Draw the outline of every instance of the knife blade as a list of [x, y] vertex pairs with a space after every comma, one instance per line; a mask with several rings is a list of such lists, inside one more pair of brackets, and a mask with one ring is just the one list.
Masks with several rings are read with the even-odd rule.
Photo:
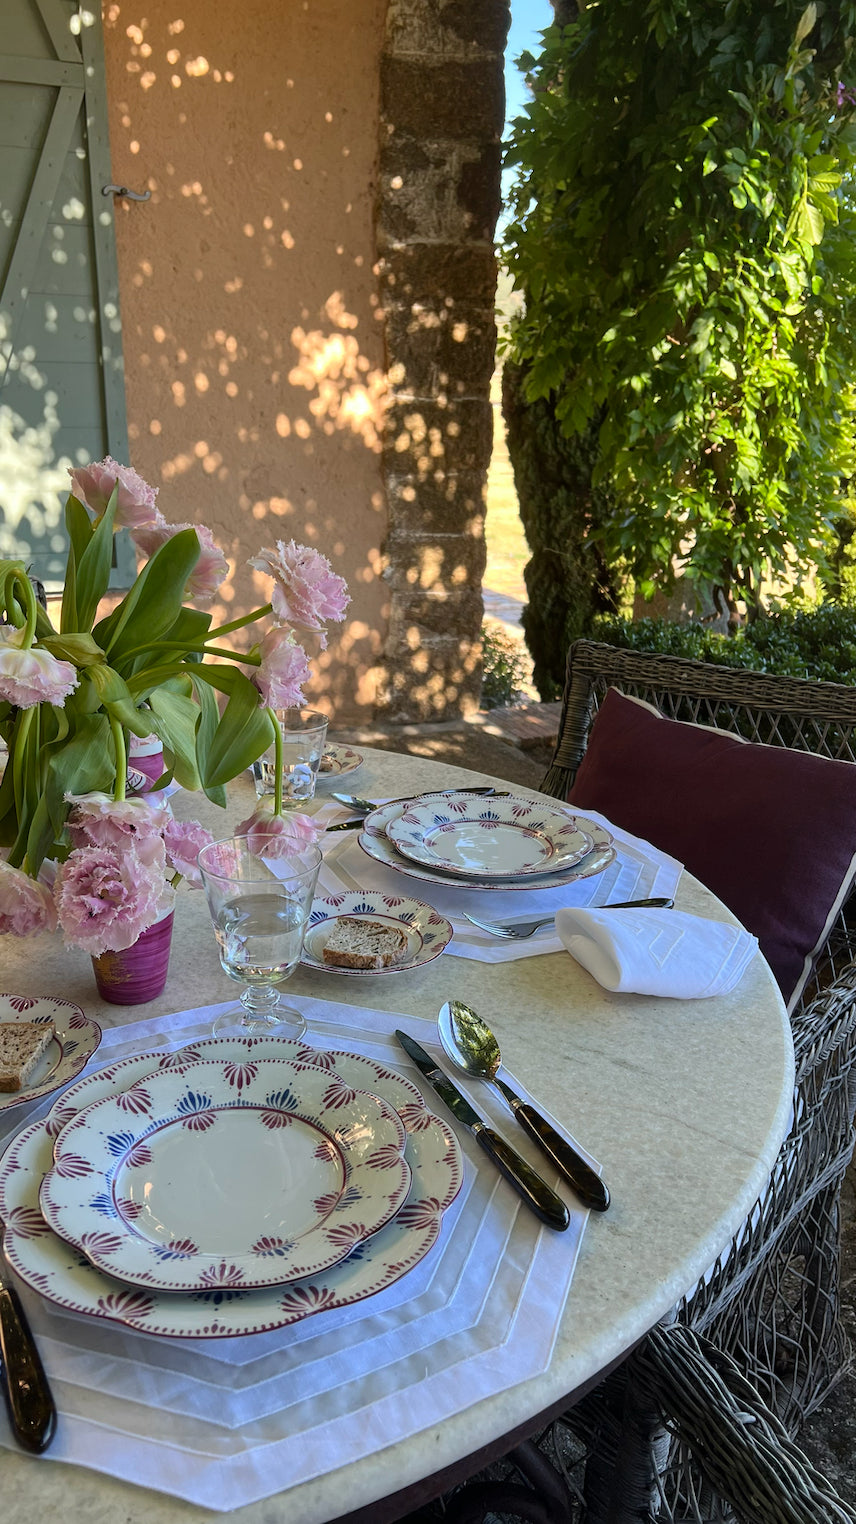
[[403, 1031], [396, 1029], [395, 1036], [404, 1050], [426, 1078], [457, 1120], [469, 1128], [479, 1145], [489, 1156], [503, 1175], [522, 1197], [540, 1220], [557, 1231], [565, 1231], [571, 1222], [568, 1207], [527, 1162], [497, 1133], [485, 1123], [463, 1095], [421, 1045]]
[[[333, 792], [331, 797], [351, 808], [362, 809], [369, 813], [388, 804], [407, 803], [423, 797], [422, 795], [411, 795], [383, 801], [374, 801], [363, 797]], [[451, 788], [444, 790], [429, 791], [425, 797], [443, 797], [459, 794], [475, 795], [485, 797], [508, 797], [507, 793], [500, 793], [492, 786], [477, 786], [469, 788]]]
[[31, 1452], [42, 1453], [52, 1441], [56, 1425], [56, 1409], [48, 1381], [38, 1353], [30, 1327], [18, 1296], [3, 1268], [2, 1257], [3, 1227], [0, 1223], [0, 1371], [5, 1399], [13, 1432], [21, 1445]]
[[365, 823], [365, 818], [361, 817], [358, 819], [350, 820], [331, 825], [325, 828], [326, 833], [337, 831], [345, 831], [357, 829], [363, 827]]

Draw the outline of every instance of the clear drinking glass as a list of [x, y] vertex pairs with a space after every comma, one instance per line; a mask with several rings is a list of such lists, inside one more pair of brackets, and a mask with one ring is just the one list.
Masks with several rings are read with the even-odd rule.
[[250, 851], [246, 835], [212, 843], [201, 850], [198, 859], [219, 950], [221, 966], [229, 977], [246, 986], [235, 1006], [218, 1017], [213, 1028], [215, 1035], [276, 1035], [299, 1038], [307, 1026], [300, 1012], [281, 1001], [277, 988], [291, 976], [300, 959], [322, 855], [315, 845], [280, 856], [282, 842], [270, 837], [272, 847], [280, 851], [257, 855]]
[[[277, 710], [276, 715], [282, 737], [283, 767], [283, 808], [297, 808], [314, 797], [318, 772], [326, 741], [328, 718], [318, 711], [293, 708]], [[252, 766], [257, 797], [273, 796], [275, 789], [275, 746], [271, 746]]]

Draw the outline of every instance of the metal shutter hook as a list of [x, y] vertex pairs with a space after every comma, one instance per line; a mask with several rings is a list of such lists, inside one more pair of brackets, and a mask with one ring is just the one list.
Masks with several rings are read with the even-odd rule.
[[112, 184], [107, 184], [102, 187], [102, 195], [107, 196], [111, 194], [140, 202], [148, 201], [151, 195], [151, 191], [147, 190], [143, 192], [136, 192], [124, 186]]

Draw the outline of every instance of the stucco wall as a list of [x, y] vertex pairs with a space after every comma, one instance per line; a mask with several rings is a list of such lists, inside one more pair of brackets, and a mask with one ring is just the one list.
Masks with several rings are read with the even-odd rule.
[[385, 359], [374, 250], [379, 72], [387, 0], [244, 0], [239, 8], [220, 0], [106, 0], [104, 22], [113, 180], [152, 193], [148, 203], [115, 202], [131, 463], [160, 490], [160, 506], [168, 519], [206, 522], [231, 559], [234, 572], [215, 615], [231, 618], [259, 601], [268, 585], [245, 565], [260, 546], [291, 537], [322, 549], [349, 583], [353, 601], [345, 630], [333, 627], [329, 652], [314, 657], [317, 699], [340, 724], [372, 714], [389, 616], [380, 549], [388, 528], [380, 449]]

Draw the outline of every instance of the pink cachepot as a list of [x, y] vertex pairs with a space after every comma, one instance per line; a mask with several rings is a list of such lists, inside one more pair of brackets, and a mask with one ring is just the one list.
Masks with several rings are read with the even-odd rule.
[[103, 999], [113, 1004], [128, 1005], [145, 1003], [157, 997], [164, 989], [167, 977], [174, 913], [171, 912], [146, 930], [130, 948], [119, 951], [108, 951], [92, 960], [98, 991]]

